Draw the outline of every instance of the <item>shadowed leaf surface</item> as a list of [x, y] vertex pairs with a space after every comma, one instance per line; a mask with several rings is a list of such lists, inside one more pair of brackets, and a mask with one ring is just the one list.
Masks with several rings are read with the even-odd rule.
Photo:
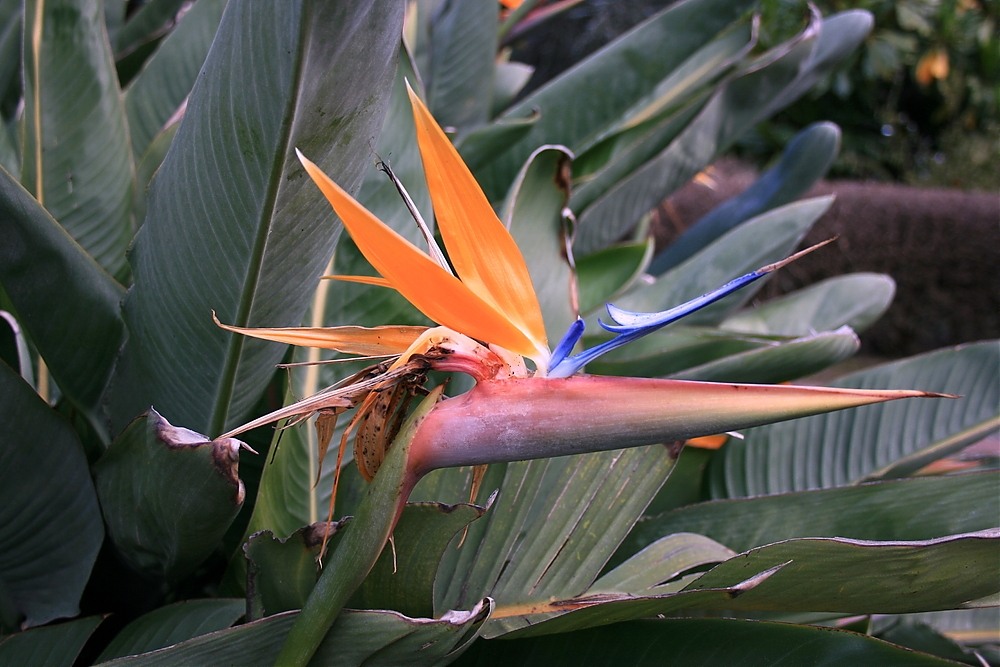
[[79, 601], [104, 537], [104, 527], [84, 451], [76, 434], [65, 419], [49, 408], [27, 384], [5, 364], [0, 364], [0, 423], [8, 424], [0, 450], [0, 572], [1, 625], [6, 630], [12, 625], [34, 626], [79, 614]]
[[158, 608], [133, 621], [116, 635], [100, 655], [98, 661], [106, 660], [160, 649], [198, 636], [230, 627], [246, 613], [246, 601], [242, 599], [218, 599], [189, 600]]
[[25, 3], [23, 152], [22, 182], [65, 229], [107, 271], [123, 282], [128, 274], [124, 253], [134, 233], [130, 210], [134, 173], [125, 113], [99, 0], [33, 0]]
[[673, 619], [662, 621], [640, 621], [528, 640], [480, 642], [456, 664], [464, 666], [507, 664], [546, 667], [583, 664], [626, 664], [638, 666], [663, 665], [666, 658], [675, 664], [708, 667], [723, 664], [746, 664], [751, 655], [756, 664], [786, 667], [805, 665], [837, 667], [846, 664], [876, 664], [880, 665], [926, 667], [952, 665], [949, 661], [903, 649], [859, 634], [834, 629], [726, 619]]
[[201, 434], [172, 426], [153, 410], [132, 422], [115, 440], [94, 467], [94, 477], [110, 537], [121, 557], [138, 571], [154, 577], [176, 580], [189, 573], [216, 548], [242, 505], [245, 491], [238, 474], [239, 442], [234, 440], [210, 441]]
[[57, 625], [33, 629], [13, 635], [0, 638], [0, 664], [9, 665], [44, 665], [48, 667], [72, 667], [88, 639], [103, 619], [97, 615]]

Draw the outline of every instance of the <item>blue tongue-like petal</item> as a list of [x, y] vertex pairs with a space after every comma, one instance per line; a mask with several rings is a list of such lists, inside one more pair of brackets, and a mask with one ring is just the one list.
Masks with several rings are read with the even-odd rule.
[[567, 356], [583, 333], [583, 321], [578, 319], [559, 343], [551, 359], [548, 373], [549, 377], [569, 377], [583, 368], [587, 363], [608, 352], [638, 339], [715, 302], [812, 251], [835, 240], [831, 238], [792, 255], [780, 261], [765, 266], [737, 278], [714, 290], [673, 308], [659, 312], [645, 313], [625, 310], [610, 304], [606, 305], [609, 316], [614, 323], [610, 324], [599, 320], [600, 327], [617, 334], [614, 338], [571, 357]]

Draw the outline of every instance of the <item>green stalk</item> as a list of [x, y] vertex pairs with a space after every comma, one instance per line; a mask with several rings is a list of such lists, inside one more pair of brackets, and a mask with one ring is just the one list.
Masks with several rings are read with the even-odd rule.
[[409, 462], [409, 446], [420, 422], [436, 403], [441, 392], [439, 387], [425, 399], [402, 428], [336, 548], [328, 558], [318, 581], [288, 634], [276, 662], [281, 667], [306, 666], [311, 659], [349, 598], [361, 584], [377, 561], [418, 478]]

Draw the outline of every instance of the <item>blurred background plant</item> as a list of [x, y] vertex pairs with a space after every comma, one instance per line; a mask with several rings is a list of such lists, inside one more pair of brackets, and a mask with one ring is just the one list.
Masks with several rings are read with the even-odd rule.
[[[799, 128], [824, 119], [838, 124], [844, 132], [842, 151], [832, 167], [830, 177], [880, 180], [921, 185], [997, 191], [996, 164], [1000, 157], [1000, 16], [996, 3], [977, 0], [819, 0], [812, 3], [823, 15], [854, 8], [869, 11], [875, 18], [875, 28], [856, 51], [798, 101], [742, 136], [737, 153], [761, 165], [769, 161]], [[569, 8], [558, 17], [559, 30], [543, 23], [532, 30], [530, 24], [510, 39], [516, 59], [536, 66], [530, 89], [623, 32], [654, 11], [671, 3], [665, 0], [619, 3], [602, 0], [587, 0]], [[800, 31], [809, 17], [807, 0], [763, 0], [760, 7], [762, 18], [759, 49], [772, 47]]]
[[[834, 123], [813, 123], [795, 135], [766, 173], [657, 254], [648, 233], [650, 211], [754, 128], [826, 80], [869, 36], [873, 17], [863, 10], [811, 16], [803, 29], [763, 46], [749, 0], [691, 0], [669, 7], [537, 88], [523, 89], [533, 72], [503, 48], [531, 18], [485, 1], [232, 3], [156, 0], [143, 4], [81, 0], [1, 0], [0, 139], [1, 414], [7, 426], [0, 445], [0, 663], [18, 664], [253, 664], [272, 660], [316, 582], [315, 564], [335, 458], [320, 459], [312, 426], [248, 434], [257, 457], [213, 437], [280, 404], [308, 395], [358, 370], [346, 364], [275, 370], [275, 364], [326, 358], [224, 333], [210, 317], [240, 326], [427, 324], [421, 315], [390, 290], [318, 280], [322, 274], [370, 271], [295, 160], [296, 146], [403, 235], [417, 236], [394, 187], [373, 167], [378, 155], [388, 160], [422, 211], [430, 210], [403, 81], [411, 80], [457, 145], [524, 252], [554, 340], [579, 311], [594, 325], [603, 302], [646, 311], [665, 309], [792, 252], [832, 202], [828, 196], [798, 200], [835, 160], [842, 135]], [[469, 471], [436, 471], [416, 491], [396, 529], [395, 549], [383, 554], [319, 649], [323, 664], [514, 660], [577, 664], [607, 649], [623, 662], [671, 651], [679, 662], [793, 654], [801, 663], [847, 655], [858, 661], [996, 660], [996, 459], [964, 449], [997, 428], [996, 340], [942, 350], [837, 379], [838, 387], [895, 386], [962, 394], [966, 400], [880, 407], [749, 430], [744, 441], [712, 441], [492, 466], [476, 505], [468, 505]], [[788, 382], [827, 369], [857, 352], [859, 335], [886, 310], [895, 290], [889, 276], [860, 273], [836, 277], [752, 308], [750, 289], [593, 366], [592, 372], [721, 381]], [[382, 473], [366, 488], [347, 457], [332, 555], [345, 535], [367, 535]], [[531, 614], [555, 598], [581, 613]], [[356, 562], [335, 575], [350, 581], [371, 563]]]
[[[798, 124], [821, 116], [839, 124], [844, 130], [844, 151], [833, 175], [896, 181], [915, 184], [995, 191], [998, 185], [994, 168], [1000, 158], [1000, 20], [997, 3], [974, 0], [867, 0], [860, 2], [817, 2], [824, 13], [848, 7], [862, 8], [874, 14], [876, 29], [844, 66], [803, 100], [760, 129], [761, 146], [747, 145], [748, 149], [773, 148]], [[784, 0], [766, 0], [762, 5], [763, 22], [762, 43], [778, 41], [798, 27], [793, 18], [804, 14], [803, 3]]]

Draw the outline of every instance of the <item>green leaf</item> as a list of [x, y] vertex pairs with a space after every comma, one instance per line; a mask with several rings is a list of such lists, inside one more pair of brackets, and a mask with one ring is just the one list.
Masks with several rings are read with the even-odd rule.
[[621, 548], [622, 553], [633, 553], [663, 536], [675, 533], [698, 533], [739, 551], [795, 537], [844, 537], [873, 540], [924, 540], [993, 527], [1000, 512], [1000, 497], [996, 493], [1000, 479], [1000, 473], [990, 472], [871, 483], [832, 489], [786, 493], [762, 497], [712, 501], [690, 505], [640, 520]]
[[[969, 664], [990, 664], [985, 652], [975, 651], [964, 647], [962, 643], [955, 641], [929, 624], [920, 620], [923, 617], [942, 616], [948, 614], [976, 614], [989, 623], [986, 627], [986, 636], [995, 641], [996, 628], [1000, 626], [1000, 612], [995, 608], [930, 613], [926, 614], [879, 617], [873, 625], [872, 634], [879, 638], [914, 650], [936, 655], [958, 662]], [[984, 629], [985, 628], [971, 629], [971, 634]]]
[[888, 275], [869, 273], [854, 273], [831, 278], [729, 317], [720, 326], [726, 330], [767, 335], [804, 336], [816, 331], [831, 331], [845, 325], [856, 331], [864, 330], [880, 317], [888, 308], [895, 293], [895, 283]]
[[118, 32], [114, 40], [116, 59], [121, 59], [160, 39], [176, 20], [185, 0], [151, 0], [142, 4]]
[[55, 619], [78, 615], [80, 599], [103, 540], [104, 532], [97, 500], [84, 452], [76, 434], [65, 420], [48, 407], [27, 384], [5, 364], [0, 363], [0, 423], [7, 425], [0, 453], [0, 524], [4, 527], [0, 538], [0, 625], [6, 629], [13, 623], [26, 627], [41, 625]]
[[[643, 283], [616, 300], [615, 305], [624, 309], [643, 312], [658, 312], [678, 305], [718, 287], [738, 276], [788, 256], [812, 226], [826, 211], [832, 203], [832, 197], [816, 197], [772, 210], [734, 229], [680, 265], [649, 283]], [[729, 311], [748, 300], [761, 285], [761, 280], [756, 283], [685, 318], [685, 324], [715, 324]]]
[[[622, 539], [667, 477], [674, 462], [661, 447], [647, 447], [579, 456], [562, 457], [490, 467], [491, 478], [484, 481], [483, 489], [499, 487], [500, 493], [489, 515], [471, 525], [461, 549], [449, 549], [439, 567], [435, 593], [435, 611], [467, 608], [486, 595], [496, 599], [498, 612], [581, 593], [592, 583]], [[486, 637], [498, 633], [487, 623]]]
[[440, 5], [430, 26], [429, 44], [430, 52], [430, 69], [425, 71], [428, 76], [428, 104], [433, 114], [442, 127], [453, 127], [460, 130], [485, 123], [489, 118], [492, 105], [497, 38], [499, 4], [490, 0], [449, 0]]
[[876, 542], [838, 538], [813, 538], [795, 539], [757, 548], [721, 564], [689, 585], [685, 592], [734, 586], [757, 574], [775, 567], [780, 568], [758, 586], [749, 590], [734, 603], [737, 608], [781, 611], [793, 607], [804, 610], [856, 613], [903, 613], [921, 610], [949, 609], [1000, 590], [1000, 562], [995, 557], [1000, 538], [1000, 530], [988, 530], [921, 541]]
[[246, 492], [238, 475], [239, 440], [210, 441], [199, 433], [172, 426], [152, 409], [148, 413], [134, 420], [115, 440], [94, 467], [94, 477], [109, 535], [121, 558], [136, 570], [154, 577], [176, 580], [190, 573], [214, 550], [241, 507]]
[[136, 167], [136, 188], [134, 194], [133, 209], [137, 221], [145, 220], [146, 210], [146, 197], [148, 187], [166, 155], [172, 143], [180, 124], [180, 120], [168, 125], [151, 140]]
[[642, 274], [653, 254], [653, 240], [650, 238], [643, 242], [615, 245], [578, 259], [576, 264], [579, 287], [580, 311], [584, 313], [592, 312], [611, 300], [634, 282]]
[[[6, 120], [11, 110], [8, 106], [10, 97], [20, 98], [22, 84], [20, 77], [23, 27], [22, 23], [23, 3], [19, 0], [1, 0], [0, 5], [0, 119]], [[9, 170], [14, 168], [5, 160], [8, 156], [0, 151], [0, 165]], [[3, 135], [7, 135], [4, 127]]]
[[799, 378], [824, 369], [853, 355], [859, 347], [858, 337], [848, 328], [791, 338], [734, 333], [697, 327], [678, 327], [657, 332], [617, 350], [588, 365], [590, 372], [607, 375], [654, 377], [669, 377], [677, 379], [730, 382], [779, 383]]
[[20, 376], [31, 387], [35, 386], [33, 363], [30, 350], [26, 339], [15, 317], [9, 312], [0, 310], [0, 332], [0, 362], [5, 363]]
[[667, 195], [692, 177], [745, 131], [801, 96], [860, 44], [871, 28], [871, 15], [861, 11], [839, 14], [822, 21], [817, 18], [802, 36], [771, 51], [748, 65], [744, 75], [731, 80], [717, 91], [699, 114], [667, 149], [622, 180], [579, 214], [580, 232], [577, 238], [577, 246], [581, 252], [592, 251], [620, 237]]
[[387, 0], [369, 4], [301, 2], [260, 5], [228, 4], [213, 47], [189, 99], [184, 120], [150, 190], [147, 217], [130, 254], [136, 282], [125, 302], [125, 318], [132, 334], [122, 357], [112, 402], [112, 419], [118, 427], [152, 404], [172, 421], [214, 435], [243, 421], [258, 399], [286, 347], [224, 332], [213, 324], [210, 313], [214, 308], [223, 322], [240, 326], [287, 326], [300, 324], [318, 278], [329, 259], [339, 229], [329, 207], [293, 155], [296, 146], [346, 188], [356, 184], [369, 155], [369, 141], [381, 123], [395, 61], [403, 5]]
[[0, 638], [0, 665], [44, 665], [48, 667], [72, 667], [88, 639], [103, 619], [99, 616], [92, 616], [61, 624], [47, 627], [37, 628]]
[[985, 436], [996, 428], [1000, 403], [1000, 388], [996, 381], [996, 369], [1000, 364], [1000, 348], [994, 340], [946, 349], [852, 374], [832, 384], [838, 387], [871, 388], [916, 388], [959, 395], [962, 399], [925, 402], [901, 402], [894, 405], [870, 406], [847, 412], [809, 418], [747, 430], [745, 442], [730, 442], [712, 464], [712, 495], [716, 497], [736, 497], [840, 486], [875, 478], [904, 476]]
[[498, 114], [512, 102], [516, 96], [527, 84], [534, 72], [534, 67], [518, 62], [497, 62], [493, 71], [494, 78], [492, 96], [492, 105], [490, 111], [490, 116]]
[[22, 183], [86, 251], [111, 274], [122, 281], [128, 274], [124, 253], [132, 237], [131, 203], [134, 172], [123, 105], [99, 0], [31, 0], [25, 3], [24, 50], [24, 93]]
[[327, 547], [329, 551], [338, 547], [346, 521], [330, 523], [320, 522], [298, 529], [286, 538], [276, 538], [270, 530], [257, 532], [248, 538], [243, 547], [246, 563], [246, 581], [249, 615], [248, 620], [255, 620], [278, 613], [302, 608], [315, 585], [320, 572], [316, 562], [322, 543], [324, 534], [329, 533]]
[[694, 53], [672, 73], [657, 84], [652, 92], [626, 112], [616, 126], [606, 130], [601, 138], [582, 153], [574, 173], [581, 185], [574, 194], [571, 204], [575, 210], [582, 211], [622, 180], [667, 148], [696, 116], [711, 92], [710, 85], [752, 49], [756, 42], [755, 32], [749, 22], [745, 21], [732, 27]]
[[833, 123], [822, 122], [812, 124], [794, 136], [785, 148], [778, 163], [762, 175], [745, 191], [722, 203], [694, 224], [653, 260], [649, 273], [660, 274], [682, 262], [720, 236], [739, 224], [766, 211], [789, 203], [801, 196], [819, 179], [824, 176], [839, 152], [841, 130]]
[[675, 533], [653, 541], [596, 581], [588, 590], [588, 594], [607, 592], [644, 593], [662, 591], [656, 589], [695, 569], [725, 561], [736, 555], [732, 549], [702, 535], [691, 533]]
[[538, 638], [478, 643], [458, 664], [464, 666], [507, 664], [547, 667], [583, 664], [628, 664], [636, 667], [668, 664], [680, 664], [693, 667], [726, 664], [760, 664], [774, 667], [823, 666], [831, 667], [848, 664], [923, 667], [953, 665], [948, 661], [900, 648], [864, 635], [835, 629], [730, 619], [670, 619], [654, 621], [638, 621]]
[[186, 640], [230, 627], [246, 613], [246, 601], [241, 599], [201, 599], [183, 601], [156, 609], [131, 622], [115, 636], [98, 657], [98, 661], [104, 661], [128, 655], [152, 651], [177, 644]]
[[489, 625], [494, 635], [513, 631], [511, 638], [563, 632], [661, 614], [689, 613], [693, 610], [824, 612], [843, 614], [901, 613], [959, 608], [964, 603], [996, 593], [1000, 586], [1000, 561], [995, 557], [1000, 535], [996, 529], [930, 540], [907, 542], [874, 542], [836, 538], [803, 538], [767, 545], [735, 556], [695, 579], [680, 592], [644, 597], [603, 595], [596, 599], [556, 600], [544, 610], [572, 610], [548, 620], [542, 615], [499, 618]]
[[0, 282], [14, 306], [19, 321], [45, 361], [62, 392], [103, 432], [103, 419], [99, 417], [99, 403], [110, 377], [116, 356], [126, 334], [118, 311], [123, 289], [95, 263], [51, 216], [6, 172], [0, 169], [0, 229], [5, 240], [0, 246]]
[[[212, 43], [226, 4], [225, 0], [209, 0], [195, 4], [183, 16], [177, 25], [162, 42], [140, 71], [131, 81], [124, 95], [124, 100], [133, 155], [136, 162], [142, 160], [153, 140], [177, 111], [189, 94]], [[147, 181], [139, 180], [140, 187], [144, 188]], [[138, 16], [128, 24], [134, 25]]]
[[[412, 619], [392, 611], [344, 611], [321, 643], [315, 657], [315, 664], [349, 667], [362, 664], [383, 665], [439, 665], [462, 652], [474, 638], [490, 610], [488, 605], [482, 604], [468, 612], [456, 612], [444, 620]], [[173, 667], [177, 665], [242, 665], [275, 664], [281, 646], [292, 624], [300, 614], [296, 612], [287, 612], [247, 624], [201, 636], [155, 652], [101, 663], [99, 667], [124, 667], [132, 665], [146, 667]]]
[[[390, 609], [412, 616], [430, 616], [433, 579], [442, 553], [455, 534], [486, 511], [473, 505], [447, 505], [440, 503], [411, 504], [406, 506], [393, 533], [392, 544], [385, 547], [369, 575], [348, 603], [353, 608]], [[327, 554], [338, 548], [345, 529], [352, 521], [348, 518], [331, 524], [320, 522], [296, 531], [286, 539], [275, 539], [269, 530], [252, 535], [244, 548], [249, 564], [249, 587], [252, 605], [265, 615], [302, 608], [321, 573], [316, 563], [322, 545], [324, 533], [330, 528]]]
[[971, 648], [988, 648], [992, 645], [996, 656], [997, 630], [1000, 625], [1000, 607], [993, 607], [912, 614], [884, 617], [875, 620], [873, 631], [879, 636], [892, 636], [891, 631], [898, 629], [918, 627], [933, 629], [937, 635], [963, 646]]
[[774, 384], [793, 380], [816, 373], [853, 356], [861, 345], [856, 334], [849, 327], [843, 327], [835, 331], [819, 333], [782, 341], [715, 360], [674, 373], [670, 376], [679, 379], [721, 382], [739, 382], [765, 384]]
[[[479, 173], [482, 169], [496, 160], [499, 155], [506, 151], [528, 133], [541, 116], [536, 111], [524, 118], [501, 119], [472, 130], [457, 138], [456, 145], [464, 161], [473, 173]], [[506, 192], [500, 192], [497, 196], [502, 197]]]
[[[604, 133], [609, 126], [619, 121], [623, 113], [655, 91], [657, 84], [713, 37], [743, 14], [752, 3], [745, 0], [689, 0], [675, 4], [657, 14], [537, 90], [526, 96], [502, 115], [501, 120], [526, 118], [537, 110], [542, 115], [525, 136], [511, 145], [510, 149], [484, 169], [475, 171], [490, 200], [499, 200], [516, 173], [533, 150], [545, 143], [564, 145], [577, 152]], [[580, 101], [600, 101], [593, 104]]]
[[565, 217], [564, 212], [569, 195], [569, 172], [572, 155], [565, 147], [543, 146], [533, 153], [516, 178], [507, 197], [501, 216], [524, 255], [544, 317], [547, 335], [550, 341], [558, 341], [578, 315], [576, 279], [567, 254], [570, 248], [573, 222]]
[[[602, 375], [661, 377], [680, 373], [685, 369], [708, 363], [734, 355], [776, 344], [781, 340], [771, 337], [732, 333], [703, 327], [692, 327], [676, 324], [612, 351], [588, 365], [588, 371]], [[595, 345], [605, 337], [584, 338], [586, 348]]]
[[483, 516], [487, 509], [468, 504], [448, 505], [441, 503], [408, 504], [393, 531], [392, 543], [386, 546], [371, 572], [349, 603], [352, 608], [391, 609], [410, 616], [430, 617], [433, 612], [433, 588], [438, 565], [445, 550], [456, 534], [460, 534], [472, 522]]

